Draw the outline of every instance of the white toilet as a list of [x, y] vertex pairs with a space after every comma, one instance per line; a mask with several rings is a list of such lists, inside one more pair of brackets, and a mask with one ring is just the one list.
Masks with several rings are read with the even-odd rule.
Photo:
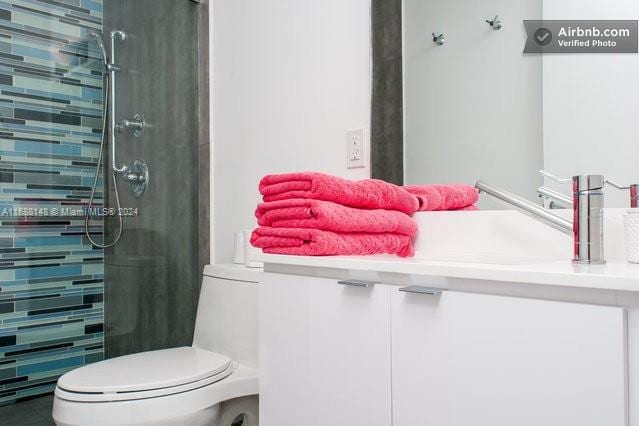
[[258, 426], [258, 338], [257, 334], [258, 288], [255, 272], [246, 272], [230, 267], [207, 266], [204, 273], [197, 314], [193, 346], [146, 352], [114, 358], [85, 366], [63, 375], [59, 380], [55, 392], [53, 419], [58, 426], [114, 425], [221, 426]]

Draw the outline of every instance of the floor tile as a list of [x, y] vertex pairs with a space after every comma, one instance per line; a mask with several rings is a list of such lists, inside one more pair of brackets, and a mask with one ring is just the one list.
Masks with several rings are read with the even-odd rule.
[[0, 407], [0, 417], [2, 426], [50, 426], [54, 425], [51, 414], [53, 395], [43, 397]]

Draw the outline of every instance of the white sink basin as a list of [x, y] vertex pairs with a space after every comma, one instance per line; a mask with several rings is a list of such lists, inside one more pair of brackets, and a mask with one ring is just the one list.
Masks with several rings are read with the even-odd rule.
[[[573, 250], [573, 238], [516, 211], [510, 210], [487, 210], [470, 212], [422, 212], [414, 214], [414, 220], [418, 223], [419, 233], [415, 243], [416, 259], [426, 261], [455, 262], [473, 264], [500, 265], [532, 265], [557, 261], [570, 262]], [[624, 259], [623, 219], [626, 209], [605, 209], [605, 250], [607, 260]], [[570, 215], [571, 211], [558, 210], [558, 214]]]

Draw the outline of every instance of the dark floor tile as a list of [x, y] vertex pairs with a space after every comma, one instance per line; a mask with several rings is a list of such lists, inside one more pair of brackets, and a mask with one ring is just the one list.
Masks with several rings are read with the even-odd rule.
[[55, 425], [51, 416], [51, 412], [53, 396], [49, 395], [44, 397], [0, 407], [0, 417], [2, 426], [50, 426]]

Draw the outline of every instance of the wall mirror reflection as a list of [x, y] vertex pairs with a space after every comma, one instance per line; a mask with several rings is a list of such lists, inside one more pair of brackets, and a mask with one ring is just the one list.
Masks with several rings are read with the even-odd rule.
[[[639, 182], [636, 160], [639, 156], [638, 134], [639, 60], [636, 53], [523, 53], [528, 38], [524, 20], [629, 20], [639, 15], [639, 3], [623, 0], [604, 2], [567, 0], [528, 0], [477, 2], [466, 0], [439, 1], [429, 0], [394, 1], [395, 7], [378, 5], [373, 14], [374, 42], [374, 80], [373, 113], [387, 118], [387, 126], [401, 126], [401, 130], [373, 133], [373, 176], [412, 184], [438, 182], [461, 182], [473, 184], [478, 180], [486, 181], [546, 207], [562, 207], [560, 202], [539, 196], [540, 186], [570, 196], [571, 187], [539, 174], [542, 169], [562, 178], [577, 175], [599, 174], [623, 187]], [[630, 207], [630, 191], [608, 184], [604, 187], [606, 207]], [[394, 79], [401, 79], [402, 96], [382, 98], [382, 80], [386, 85]], [[401, 68], [391, 68], [384, 56], [393, 51], [401, 55]], [[482, 197], [480, 208], [505, 208], [488, 197]], [[541, 45], [549, 39], [538, 33]]]

